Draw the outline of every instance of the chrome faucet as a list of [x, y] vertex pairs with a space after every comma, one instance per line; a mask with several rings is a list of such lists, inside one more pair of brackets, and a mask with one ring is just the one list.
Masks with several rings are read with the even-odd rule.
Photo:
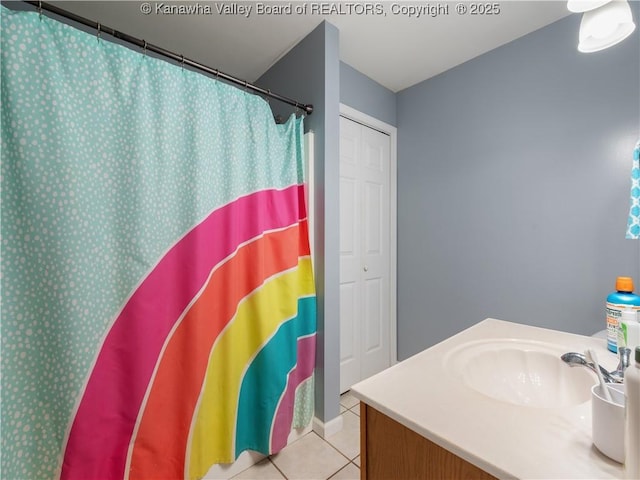
[[[606, 383], [623, 383], [624, 371], [629, 365], [630, 349], [623, 347], [618, 349], [620, 359], [617, 369], [610, 373], [601, 366], [599, 367]], [[587, 361], [584, 355], [576, 352], [570, 352], [562, 355], [561, 359], [570, 366], [578, 366], [576, 365], [586, 366], [596, 373], [596, 369], [593, 363]]]
[[616, 369], [611, 374], [615, 377], [619, 378], [623, 381], [625, 369], [630, 366], [630, 361], [631, 349], [626, 347], [618, 347], [619, 359], [619, 363]]

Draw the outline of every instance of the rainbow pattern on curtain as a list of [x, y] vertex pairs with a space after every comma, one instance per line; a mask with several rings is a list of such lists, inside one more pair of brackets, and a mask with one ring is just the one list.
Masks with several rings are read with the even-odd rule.
[[[295, 390], [313, 372], [315, 340], [315, 300], [302, 187], [295, 185], [287, 189], [255, 192], [215, 211], [174, 245], [141, 283], [111, 327], [95, 363], [69, 433], [62, 468], [62, 479], [115, 478], [202, 478], [212, 464], [233, 462], [239, 452], [250, 449], [269, 454], [284, 448], [291, 428]], [[126, 393], [110, 387], [115, 385], [127, 386]], [[108, 463], [101, 462], [105, 451], [110, 452]], [[228, 234], [220, 241], [220, 231]], [[179, 396], [171, 393], [179, 388]]]
[[262, 99], [215, 80], [92, 36], [33, 12], [15, 12], [2, 6], [2, 283], [3, 332], [2, 339], [2, 471], [5, 478], [115, 479], [202, 478], [214, 464], [233, 462], [245, 449], [271, 454], [285, 447], [291, 429], [306, 427], [312, 418], [316, 328], [316, 306], [304, 189], [303, 121], [292, 116], [285, 125], [275, 125], [268, 104]]

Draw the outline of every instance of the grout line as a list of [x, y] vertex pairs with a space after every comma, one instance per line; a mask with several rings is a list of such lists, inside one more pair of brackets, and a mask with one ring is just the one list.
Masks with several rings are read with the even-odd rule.
[[[323, 438], [318, 435], [320, 439], [326, 443], [348, 460], [349, 463], [353, 463], [353, 460], [351, 459], [335, 446], [332, 444], [327, 440]], [[360, 451], [356, 456], [356, 457], [360, 455]], [[344, 412], [340, 415], [343, 415], [347, 412]], [[345, 467], [342, 467], [339, 471]], [[356, 467], [361, 468], [357, 466], [356, 464]]]
[[347, 456], [335, 446], [326, 440], [324, 438], [320, 437], [322, 441], [326, 443], [335, 450], [346, 459], [349, 461], [347, 462], [351, 462], [351, 459]]
[[349, 463], [346, 464], [346, 465], [338, 469], [338, 470], [328, 477], [327, 476], [327, 480], [329, 480], [333, 478], [341, 471], [349, 465]]
[[284, 479], [288, 480], [288, 478], [284, 473], [283, 471], [279, 469], [277, 465], [271, 460], [271, 456], [270, 456], [266, 458], [268, 458], [270, 463], [275, 467], [277, 471], [281, 474]]
[[[335, 472], [328, 477], [327, 476], [327, 480], [331, 479], [350, 464], [350, 463], [360, 470], [360, 468], [354, 461], [356, 457], [360, 455], [360, 453], [353, 459], [351, 459], [336, 447], [327, 440], [322, 437], [312, 430], [309, 434], [314, 434], [322, 441], [328, 445], [336, 451], [343, 457], [347, 460], [347, 463], [341, 467]], [[282, 476], [285, 480], [289, 480], [285, 474], [272, 460], [272, 455], [269, 455], [267, 458], [270, 462]], [[347, 412], [343, 412], [342, 415]]]
[[[353, 462], [349, 462], [344, 466], [327, 478], [327, 480], [329, 480], [333, 479], [336, 475], [349, 466], [350, 463], [354, 463]], [[354, 464], [354, 465], [360, 472], [360, 467]]]

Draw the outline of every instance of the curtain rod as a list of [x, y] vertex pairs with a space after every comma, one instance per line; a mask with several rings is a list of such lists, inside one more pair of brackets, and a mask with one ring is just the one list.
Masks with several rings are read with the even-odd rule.
[[98, 34], [103, 32], [113, 37], [135, 45], [148, 51], [150, 51], [178, 62], [182, 65], [186, 65], [215, 76], [254, 92], [293, 106], [302, 110], [307, 114], [313, 113], [313, 105], [309, 104], [304, 104], [282, 95], [275, 93], [246, 81], [186, 58], [182, 55], [175, 53], [114, 29], [80, 16], [51, 4], [45, 2], [29, 0], [23, 0], [24, 2], [37, 8], [40, 13], [44, 10], [48, 11], [97, 30]]

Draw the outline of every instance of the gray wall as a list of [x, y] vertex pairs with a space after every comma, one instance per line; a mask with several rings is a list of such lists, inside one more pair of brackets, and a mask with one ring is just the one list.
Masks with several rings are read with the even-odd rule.
[[396, 117], [396, 94], [380, 84], [371, 79], [344, 62], [340, 62], [340, 102], [384, 122], [393, 126], [397, 126]]
[[[638, 242], [624, 239], [628, 207], [632, 150], [640, 132], [640, 45], [638, 31], [619, 45], [597, 53], [581, 54], [576, 49], [580, 15], [573, 15], [397, 94], [398, 98], [399, 165], [398, 170], [398, 354], [401, 360], [487, 317], [586, 334], [605, 328], [603, 304], [618, 275], [631, 275], [640, 287]], [[639, 3], [634, 4], [634, 15], [637, 23]]]
[[[315, 137], [314, 151], [316, 188], [315, 228], [314, 237], [316, 253], [314, 265], [318, 303], [318, 334], [315, 388], [316, 417], [325, 422], [339, 416], [339, 216], [338, 192], [339, 179], [339, 32], [333, 25], [323, 22], [262, 76], [256, 83], [271, 90], [314, 105], [314, 113], [305, 119], [305, 129], [314, 131]], [[274, 113], [287, 117], [294, 110], [283, 104], [271, 101]]]

